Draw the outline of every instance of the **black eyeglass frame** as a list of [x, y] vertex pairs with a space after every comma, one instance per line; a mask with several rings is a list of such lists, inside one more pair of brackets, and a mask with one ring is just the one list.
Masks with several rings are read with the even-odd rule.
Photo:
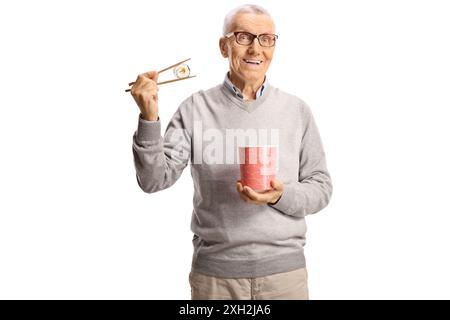
[[[258, 40], [258, 43], [263, 47], [267, 48], [274, 47], [278, 38], [278, 35], [274, 34], [265, 33], [257, 35], [254, 34], [246, 31], [233, 31], [235, 32], [230, 32], [224, 36], [227, 38], [231, 37], [233, 34], [235, 37], [235, 39], [238, 44], [242, 45], [246, 45], [248, 46], [252, 44], [255, 38], [259, 39]], [[264, 36], [265, 35], [275, 36], [274, 43], [272, 46], [266, 46], [261, 44], [260, 36]], [[242, 33], [250, 35], [254, 38], [252, 40], [249, 44], [243, 44], [238, 42], [238, 38], [237, 35]]]

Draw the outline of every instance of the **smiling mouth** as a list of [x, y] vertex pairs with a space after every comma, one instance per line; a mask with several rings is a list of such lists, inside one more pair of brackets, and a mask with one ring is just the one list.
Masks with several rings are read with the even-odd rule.
[[251, 59], [243, 59], [247, 64], [258, 65], [262, 64], [262, 61], [261, 60]]

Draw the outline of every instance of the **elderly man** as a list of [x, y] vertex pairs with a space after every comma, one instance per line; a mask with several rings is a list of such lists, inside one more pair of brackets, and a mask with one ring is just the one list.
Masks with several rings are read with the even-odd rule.
[[[319, 132], [309, 106], [302, 100], [270, 85], [265, 75], [272, 60], [277, 37], [271, 16], [265, 9], [254, 5], [246, 5], [234, 9], [225, 18], [224, 33], [219, 43], [221, 55], [229, 61], [229, 70], [223, 83], [208, 90], [194, 93], [180, 105], [170, 121], [163, 138], [158, 113], [157, 71], [140, 74], [130, 91], [140, 109], [138, 127], [133, 137], [133, 151], [138, 184], [144, 192], [151, 193], [167, 188], [175, 183], [189, 162], [194, 184], [193, 210], [191, 226], [194, 250], [189, 280], [193, 299], [308, 299], [307, 271], [303, 249], [306, 231], [305, 216], [319, 211], [328, 205], [332, 191], [332, 185]], [[277, 146], [280, 154], [277, 178], [271, 181], [271, 191], [254, 191], [240, 182], [239, 156], [234, 152], [236, 147], [233, 143], [236, 139], [248, 143], [264, 143]]]

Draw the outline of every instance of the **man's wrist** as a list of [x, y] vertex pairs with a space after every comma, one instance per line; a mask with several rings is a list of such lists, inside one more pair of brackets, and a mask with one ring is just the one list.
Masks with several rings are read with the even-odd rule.
[[160, 118], [159, 117], [158, 115], [154, 116], [150, 115], [151, 116], [144, 116], [141, 112], [140, 115], [141, 119], [148, 121], [156, 121]]

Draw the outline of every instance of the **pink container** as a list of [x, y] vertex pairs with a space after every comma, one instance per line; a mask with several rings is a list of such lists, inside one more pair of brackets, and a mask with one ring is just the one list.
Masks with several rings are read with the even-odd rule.
[[278, 168], [278, 148], [275, 146], [248, 146], [244, 147], [239, 147], [240, 171], [241, 175], [241, 182], [244, 186], [248, 186], [254, 190], [259, 192], [273, 189], [270, 184], [271, 180], [275, 179]]

